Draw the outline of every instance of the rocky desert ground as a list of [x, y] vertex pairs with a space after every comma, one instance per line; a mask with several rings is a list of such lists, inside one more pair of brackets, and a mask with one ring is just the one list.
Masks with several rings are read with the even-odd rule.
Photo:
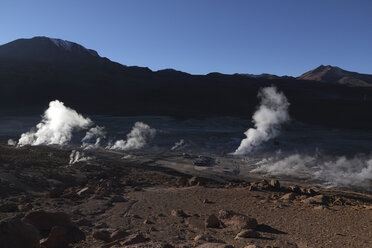
[[[198, 166], [183, 158], [176, 159], [177, 155], [139, 156], [129, 159], [122, 159], [122, 155], [113, 153], [110, 157], [104, 154], [91, 160], [69, 164], [71, 149], [61, 149], [46, 147], [26, 147], [16, 148], [2, 144], [0, 148], [0, 247], [4, 248], [27, 247], [43, 247], [47, 248], [62, 247], [184, 247], [226, 247], [245, 248], [272, 247], [372, 247], [372, 195], [367, 192], [336, 189], [325, 189], [291, 181], [279, 181], [273, 178], [236, 179], [231, 173], [213, 175], [194, 168]], [[175, 169], [178, 162], [188, 165], [179, 170]]]

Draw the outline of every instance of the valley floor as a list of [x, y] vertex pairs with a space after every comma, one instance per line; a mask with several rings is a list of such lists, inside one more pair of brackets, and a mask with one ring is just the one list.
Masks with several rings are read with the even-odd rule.
[[105, 154], [93, 160], [68, 165], [71, 150], [64, 150], [45, 147], [31, 147], [15, 148], [0, 144], [0, 247], [39, 247], [40, 242], [42, 247], [228, 247], [372, 247], [372, 195], [365, 192], [342, 191], [338, 189], [328, 190], [302, 185], [295, 187], [293, 182], [284, 182], [280, 186], [276, 180], [264, 180], [256, 178], [251, 182], [241, 181], [228, 176], [220, 176], [216, 179], [200, 172], [193, 174], [189, 171], [173, 170], [170, 165], [162, 166], [162, 162], [171, 160], [166, 154], [161, 157], [138, 155], [136, 159], [124, 160], [117, 153], [107, 158]]

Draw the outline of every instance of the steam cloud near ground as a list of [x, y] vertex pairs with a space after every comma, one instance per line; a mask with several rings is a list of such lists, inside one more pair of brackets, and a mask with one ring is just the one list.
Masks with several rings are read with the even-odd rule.
[[71, 155], [70, 153], [70, 158], [69, 165], [72, 165], [79, 162], [89, 161], [90, 160], [94, 158], [87, 156], [86, 156], [84, 152], [81, 152], [76, 150], [72, 150]]
[[143, 148], [148, 142], [154, 138], [156, 134], [156, 130], [152, 128], [148, 125], [142, 122], [136, 122], [131, 131], [127, 136], [127, 140], [119, 140], [115, 142], [112, 146], [108, 146], [107, 148], [113, 150], [120, 150], [125, 151]]
[[271, 176], [293, 176], [313, 181], [317, 181], [322, 185], [331, 187], [342, 186], [350, 187], [351, 186], [369, 186], [372, 182], [372, 157], [360, 155], [350, 158], [342, 156], [331, 158], [323, 158], [319, 155], [309, 156], [311, 155], [294, 154], [283, 158], [276, 158], [274, 157], [262, 160], [258, 163], [258, 167], [250, 171], [250, 172], [267, 174]]
[[[156, 130], [141, 122], [136, 122], [125, 140], [118, 140], [108, 145], [106, 141], [107, 132], [104, 127], [94, 125], [92, 121], [66, 106], [61, 102], [57, 100], [50, 102], [49, 107], [42, 116], [42, 120], [30, 131], [22, 134], [18, 141], [18, 146], [31, 145], [65, 145], [69, 143], [75, 131], [88, 130], [82, 140], [82, 150], [101, 148], [126, 151], [142, 148], [156, 136]], [[323, 158], [318, 154], [313, 156], [306, 154], [294, 154], [287, 156], [275, 155], [258, 162], [250, 172], [266, 174], [272, 176], [293, 176], [301, 178], [328, 186], [355, 186], [367, 188], [372, 185], [372, 156], [361, 155], [349, 158], [343, 156], [328, 158]], [[289, 120], [288, 110], [289, 104], [285, 96], [274, 87], [266, 87], [261, 90], [258, 95], [261, 99], [261, 103], [252, 118], [256, 128], [251, 128], [245, 133], [247, 138], [243, 140], [234, 154], [242, 155], [250, 153], [264, 142], [278, 135], [282, 124]], [[86, 156], [82, 151], [73, 150], [70, 157], [70, 164], [88, 160], [93, 158]], [[185, 141], [183, 139], [175, 143], [171, 150], [178, 150], [185, 146]], [[17, 145], [16, 141], [9, 139], [8, 145], [13, 146]]]
[[[37, 124], [35, 128], [31, 129], [29, 132], [23, 133], [18, 141], [18, 146], [33, 145], [31, 146], [44, 145], [60, 145], [62, 146], [68, 144], [71, 140], [74, 132], [78, 131], [85, 130], [94, 125], [94, 123], [88, 118], [84, 117], [71, 108], [65, 106], [63, 102], [57, 100], [49, 102], [49, 108], [43, 114], [41, 122]], [[118, 140], [112, 146], [108, 146], [105, 148], [116, 150], [133, 150], [143, 148], [156, 134], [156, 130], [144, 123], [140, 122], [136, 122], [133, 127], [131, 132], [127, 136], [127, 140]], [[86, 133], [85, 137], [81, 140], [83, 149], [94, 149], [99, 148], [106, 137], [106, 132], [104, 127], [96, 126], [89, 129]], [[80, 155], [78, 151], [72, 153], [71, 163], [75, 163], [79, 158]], [[9, 145], [15, 145], [16, 141], [8, 140]]]
[[245, 132], [246, 138], [242, 140], [240, 145], [233, 154], [236, 155], [243, 155], [251, 153], [255, 148], [259, 146], [263, 143], [275, 137], [279, 134], [280, 125], [288, 121], [289, 117], [288, 111], [289, 103], [287, 99], [283, 93], [278, 91], [275, 87], [266, 87], [260, 90], [257, 97], [261, 98], [261, 103], [257, 110], [253, 116], [253, 121], [255, 128], [250, 128]]
[[42, 117], [42, 121], [33, 129], [28, 132], [22, 134], [18, 142], [18, 146], [31, 145], [65, 145], [71, 140], [73, 132], [79, 130], [85, 129], [92, 125], [92, 121], [88, 118], [85, 118], [74, 110], [68, 107], [64, 106], [64, 103], [56, 100], [49, 103], [49, 108], [47, 109]]
[[[104, 127], [99, 126], [95, 126], [87, 131], [85, 136], [84, 137], [81, 141], [82, 142], [82, 146], [80, 146], [84, 149], [96, 149], [100, 147], [100, 144], [102, 140], [106, 138], [106, 132]], [[91, 142], [93, 141], [94, 143]]]

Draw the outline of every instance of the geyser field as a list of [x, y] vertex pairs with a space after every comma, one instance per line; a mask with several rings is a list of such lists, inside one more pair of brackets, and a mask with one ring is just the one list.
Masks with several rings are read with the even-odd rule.
[[[167, 153], [176, 156], [209, 157], [211, 162], [205, 166], [213, 168], [221, 167], [235, 169], [235, 174], [243, 179], [251, 174], [260, 175], [264, 177], [290, 178], [324, 187], [346, 187], [370, 191], [372, 180], [372, 145], [369, 141], [372, 137], [372, 133], [349, 130], [334, 130], [302, 124], [291, 120], [288, 112], [290, 105], [284, 94], [273, 87], [266, 87], [257, 92], [260, 103], [252, 117], [252, 121], [226, 117], [197, 120], [177, 120], [165, 117], [118, 117], [100, 116], [86, 117], [57, 100], [50, 102], [40, 122], [17, 138], [18, 129], [13, 131], [7, 144], [16, 148], [26, 146], [50, 146], [67, 150], [72, 149], [70, 164], [90, 160], [102, 153], [113, 151], [125, 153], [124, 159], [138, 153], [151, 155]], [[36, 119], [9, 118], [0, 126], [9, 137], [7, 125], [22, 125], [24, 130]], [[242, 137], [242, 130], [245, 125], [248, 129], [243, 134], [247, 137]], [[89, 153], [88, 157], [83, 156]]]
[[[16, 224], [18, 229], [30, 223], [40, 229], [20, 239], [8, 235], [0, 238], [0, 242], [14, 242], [14, 248], [22, 242], [35, 245], [30, 247], [112, 247], [230, 247], [250, 247], [267, 247], [350, 247], [369, 247], [372, 227], [371, 215], [372, 203], [372, 133], [368, 131], [333, 129], [301, 123], [291, 118], [290, 113], [291, 104], [283, 93], [273, 86], [260, 89], [257, 95], [259, 103], [251, 118], [244, 119], [225, 117], [181, 120], [163, 116], [134, 116], [130, 117], [86, 115], [58, 100], [51, 101], [42, 116], [3, 116], [0, 125], [0, 193], [4, 196], [0, 203], [0, 217], [5, 220], [4, 231]], [[21, 216], [21, 220], [14, 221], [13, 216]], [[43, 220], [50, 224], [42, 227]]]

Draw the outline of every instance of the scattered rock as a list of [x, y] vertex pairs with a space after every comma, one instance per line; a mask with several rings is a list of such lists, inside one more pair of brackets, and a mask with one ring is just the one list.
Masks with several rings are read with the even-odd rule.
[[314, 209], [315, 210], [324, 210], [329, 209], [327, 207], [322, 205], [317, 205], [319, 206], [315, 206]]
[[231, 245], [220, 243], [205, 243], [196, 247], [199, 248], [235, 248]]
[[[140, 243], [132, 245], [125, 246], [124, 248], [173, 248], [175, 247], [171, 245], [166, 243], [154, 242], [148, 242], [144, 243]], [[186, 248], [186, 247], [188, 248], [188, 246], [185, 247], [181, 246], [176, 246], [179, 247]], [[118, 246], [117, 248], [119, 248]]]
[[32, 197], [29, 195], [22, 195], [18, 197], [18, 202], [21, 203], [30, 203], [32, 201]]
[[233, 212], [233, 211], [220, 210], [219, 213], [219, 217], [222, 221], [224, 225], [233, 227], [233, 228], [241, 230], [242, 229], [254, 229], [256, 228], [258, 224], [256, 219], [255, 218], [251, 218], [245, 215]]
[[125, 241], [119, 243], [122, 245], [130, 245], [134, 244], [143, 243], [149, 241], [149, 239], [144, 237], [141, 233], [136, 233], [138, 234], [133, 234], [127, 237]]
[[113, 241], [116, 240], [120, 240], [128, 236], [129, 234], [125, 229], [121, 228], [117, 230], [112, 233], [110, 237], [112, 241], [113, 239]]
[[171, 215], [177, 217], [181, 217], [185, 218], [190, 216], [186, 214], [183, 210], [179, 209], [177, 210], [173, 210], [171, 211]]
[[0, 244], [2, 248], [38, 248], [40, 239], [39, 232], [34, 226], [19, 219], [15, 218], [16, 219], [12, 219], [4, 220], [0, 222]]
[[280, 184], [279, 180], [273, 179], [272, 179], [269, 184], [271, 187], [272, 188], [278, 190], [280, 189]]
[[261, 182], [257, 183], [257, 186], [259, 189], [266, 190], [270, 188], [270, 186], [267, 180], [262, 180]]
[[188, 186], [201, 186], [205, 184], [204, 180], [198, 177], [191, 177], [193, 178], [189, 179], [188, 184]]
[[213, 214], [211, 215], [206, 219], [205, 223], [205, 227], [210, 228], [218, 228], [220, 225], [220, 221], [216, 215]]
[[194, 241], [201, 241], [212, 242], [216, 242], [217, 240], [215, 238], [208, 234], [198, 234], [194, 239]]
[[33, 209], [33, 205], [31, 203], [27, 203], [23, 205], [18, 205], [18, 210], [21, 212], [27, 212]]
[[246, 188], [250, 191], [256, 191], [258, 189], [256, 185], [251, 185]]
[[256, 238], [260, 237], [260, 234], [256, 231], [252, 229], [245, 229], [247, 230], [243, 230], [236, 235], [235, 239], [246, 238]]
[[288, 193], [284, 195], [280, 198], [280, 200], [285, 201], [291, 201], [295, 200], [296, 196], [294, 193]]
[[92, 235], [94, 239], [100, 240], [106, 242], [110, 242], [112, 241], [110, 233], [108, 230], [95, 230]]
[[245, 248], [261, 248], [261, 246], [257, 246], [257, 245], [252, 244], [244, 247]]
[[155, 224], [153, 222], [148, 219], [145, 219], [143, 223], [146, 224]]
[[85, 196], [92, 193], [92, 191], [89, 187], [85, 187], [83, 188], [76, 193], [78, 196]]
[[305, 190], [306, 194], [311, 195], [315, 195], [316, 194], [316, 190], [315, 192], [312, 188], [308, 188]]
[[104, 228], [108, 228], [108, 224], [104, 222], [100, 222], [102, 223], [97, 223], [95, 226], [95, 228], [99, 228], [100, 229]]
[[83, 218], [79, 220], [75, 223], [79, 226], [86, 226], [91, 227], [92, 225], [93, 227], [92, 222], [85, 218]]
[[320, 205], [325, 203], [325, 196], [323, 195], [315, 195], [317, 196], [310, 197], [301, 201], [304, 203], [307, 204], [318, 204]]
[[289, 186], [288, 189], [293, 192], [296, 193], [301, 193], [301, 190], [299, 186], [297, 185], [291, 185], [293, 186]]

